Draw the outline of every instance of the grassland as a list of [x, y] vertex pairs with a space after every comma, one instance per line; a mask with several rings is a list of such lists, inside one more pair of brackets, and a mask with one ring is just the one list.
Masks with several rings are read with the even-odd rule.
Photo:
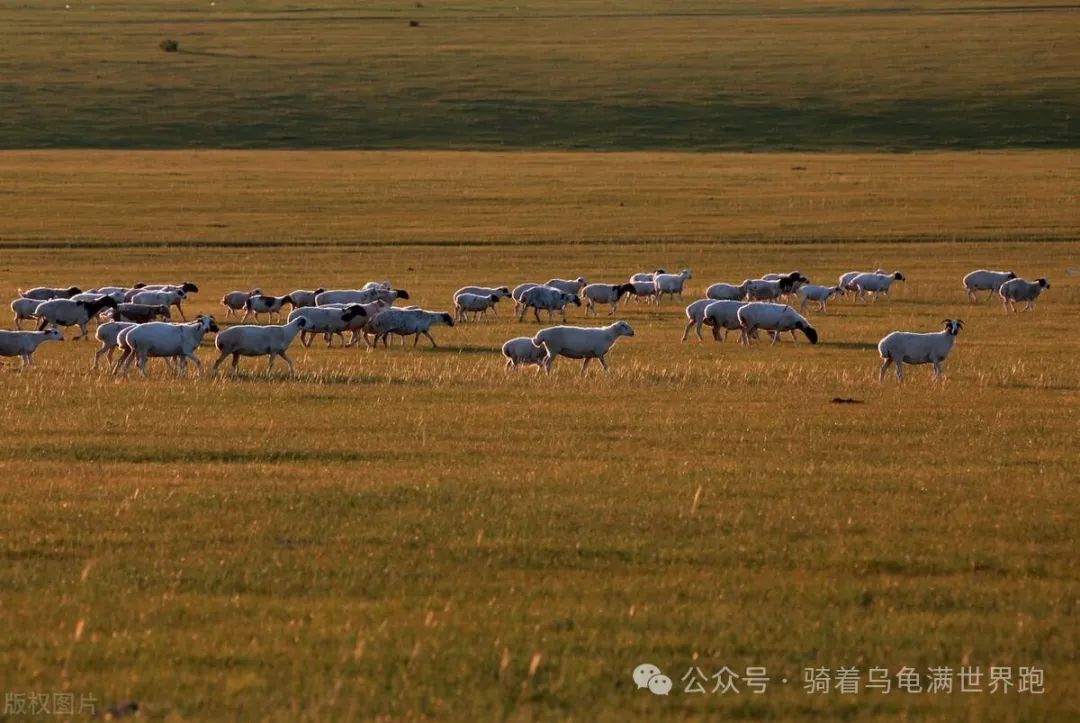
[[[537, 328], [508, 319], [435, 331], [441, 348], [297, 350], [299, 377], [265, 376], [250, 361], [242, 378], [118, 380], [89, 371], [92, 343], [43, 346], [32, 372], [0, 367], [6, 433], [0, 440], [1, 690], [91, 692], [102, 703], [135, 698], [149, 720], [491, 720], [775, 719], [1068, 720], [1077, 717], [1077, 440], [1079, 279], [1064, 272], [1079, 265], [1073, 155], [926, 157], [475, 157], [475, 186], [454, 156], [259, 156], [202, 154], [144, 155], [6, 154], [0, 287], [191, 278], [203, 288], [191, 310], [213, 312], [221, 292], [257, 284], [275, 292], [388, 277], [428, 308], [446, 308], [451, 292], [464, 282], [510, 283], [572, 273], [613, 280], [655, 265], [692, 268], [691, 298], [709, 282], [793, 267], [822, 280], [854, 267], [900, 267], [910, 279], [889, 302], [857, 307], [843, 301], [817, 322], [823, 343], [772, 347], [681, 343], [682, 305], [625, 307], [638, 335], [616, 346], [612, 372], [580, 378], [575, 364], [562, 362], [551, 377], [504, 373], [496, 350], [502, 340]], [[800, 686], [805, 666], [916, 667], [965, 664], [1045, 667], [1046, 695], [806, 695]], [[968, 321], [940, 387], [920, 368], [904, 388], [876, 384], [876, 340], [893, 328], [933, 329], [947, 315]], [[1034, 314], [1004, 315], [998, 305], [966, 303], [958, 279], [980, 265], [1051, 277], [1053, 285]], [[687, 696], [677, 680], [693, 664], [707, 671], [765, 665], [774, 681], [766, 696]], [[677, 691], [664, 700], [633, 689], [629, 671], [647, 659], [676, 677]], [[647, 208], [635, 207], [674, 176], [683, 181]], [[716, 194], [725, 214], [699, 204], [715, 182], [730, 193]], [[953, 188], [955, 207], [930, 197]], [[300, 242], [260, 247], [259, 238]], [[623, 197], [632, 221], [614, 211]]]
[[[1073, 148], [1080, 142], [1080, 10], [1075, 3], [980, 0], [891, 4], [852, 0], [829, 2], [621, 2], [536, 0], [502, 4], [479, 0], [299, 5], [282, 1], [244, 2], [31, 0], [0, 5], [0, 109], [0, 148], [249, 148], [705, 150], [879, 150]], [[181, 53], [163, 53], [158, 46], [165, 37], [179, 41]]]

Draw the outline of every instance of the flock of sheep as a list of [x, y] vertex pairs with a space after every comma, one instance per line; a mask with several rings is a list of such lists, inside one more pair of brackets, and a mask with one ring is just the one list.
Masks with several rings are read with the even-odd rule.
[[[189, 360], [202, 370], [196, 351], [207, 333], [215, 333], [216, 369], [231, 356], [234, 373], [243, 356], [267, 356], [269, 371], [279, 356], [293, 373], [295, 369], [287, 351], [297, 336], [306, 347], [320, 334], [331, 347], [336, 336], [343, 346], [389, 344], [391, 337], [425, 337], [435, 346], [431, 327], [479, 320], [505, 299], [513, 301], [519, 322], [531, 311], [539, 323], [541, 310], [567, 321], [567, 306], [585, 306], [586, 317], [604, 306], [613, 317], [622, 301], [658, 304], [665, 296], [681, 298], [692, 272], [668, 273], [661, 270], [634, 274], [625, 284], [589, 284], [584, 278], [552, 280], [509, 287], [465, 286], [453, 294], [453, 313], [393, 305], [410, 295], [386, 282], [371, 282], [356, 290], [296, 290], [282, 296], [265, 295], [260, 289], [228, 292], [221, 300], [227, 318], [242, 315], [240, 323], [221, 331], [213, 317], [204, 314], [189, 322], [181, 305], [200, 289], [193, 283], [98, 287], [93, 289], [39, 287], [23, 292], [11, 303], [16, 331], [0, 331], [0, 356], [20, 357], [24, 366], [31, 366], [33, 353], [44, 341], [64, 339], [60, 327], [79, 327], [78, 339], [89, 335], [88, 323], [97, 321], [95, 369], [104, 355], [116, 374], [125, 374], [135, 361], [145, 377], [149, 358], [160, 357], [182, 374]], [[687, 305], [683, 342], [692, 328], [701, 341], [703, 326], [709, 326], [715, 340], [724, 342], [728, 331], [738, 331], [741, 344], [751, 344], [763, 330], [778, 344], [783, 333], [801, 332], [811, 343], [818, 343], [818, 332], [803, 315], [811, 303], [824, 315], [831, 298], [848, 294], [865, 303], [888, 294], [893, 283], [906, 280], [901, 272], [846, 272], [832, 287], [815, 284], [799, 272], [772, 273], [737, 284], [717, 283], [707, 287], [706, 297]], [[582, 374], [594, 358], [607, 370], [607, 354], [620, 337], [635, 335], [630, 323], [619, 321], [603, 327], [555, 326], [507, 341], [501, 349], [507, 368], [532, 365], [549, 372], [558, 356], [583, 360]], [[881, 380], [892, 364], [900, 381], [904, 364], [933, 364], [935, 381], [964, 322], [947, 318], [943, 330], [935, 333], [893, 332], [879, 342]], [[1007, 312], [1023, 302], [1030, 311], [1049, 282], [1044, 278], [1028, 282], [1012, 272], [977, 270], [964, 277], [963, 284], [972, 302], [982, 290], [998, 296]], [[36, 323], [36, 331], [22, 330], [24, 320]], [[292, 307], [284, 323], [278, 323], [286, 306]], [[171, 322], [174, 307], [184, 321]], [[121, 350], [121, 357], [113, 364], [114, 351]], [[272, 323], [259, 325], [262, 314]]]

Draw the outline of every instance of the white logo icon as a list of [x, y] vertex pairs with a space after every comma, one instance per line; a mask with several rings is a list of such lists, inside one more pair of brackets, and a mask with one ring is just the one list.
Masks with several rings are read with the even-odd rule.
[[662, 674], [661, 670], [656, 665], [650, 664], [640, 664], [633, 672], [633, 678], [638, 688], [648, 688], [654, 695], [665, 696], [669, 694], [672, 688], [672, 682], [670, 678]]

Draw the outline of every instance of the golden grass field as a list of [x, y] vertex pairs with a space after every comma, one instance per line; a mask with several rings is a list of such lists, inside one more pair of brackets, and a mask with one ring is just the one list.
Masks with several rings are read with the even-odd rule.
[[[452, 291], [465, 283], [509, 284], [569, 275], [615, 281], [656, 266], [693, 269], [687, 304], [710, 283], [794, 268], [825, 282], [853, 268], [895, 267], [908, 275], [890, 300], [867, 305], [836, 301], [827, 316], [810, 313], [823, 341], [775, 346], [680, 342], [683, 304], [626, 305], [620, 313], [638, 333], [617, 343], [607, 375], [563, 359], [551, 376], [503, 372], [500, 343], [538, 327], [509, 318], [434, 330], [440, 348], [295, 349], [296, 378], [246, 360], [242, 376], [175, 379], [157, 362], [150, 380], [91, 371], [94, 342], [43, 345], [31, 370], [2, 366], [6, 434], [0, 440], [2, 597], [0, 691], [74, 691], [106, 704], [134, 698], [149, 720], [660, 720], [664, 719], [1073, 720], [1079, 715], [1076, 538], [1079, 278], [1065, 272], [1079, 265], [1076, 154], [639, 156], [374, 154], [62, 153], [0, 155], [0, 288], [191, 279], [202, 287], [189, 310], [222, 314], [216, 300], [231, 288], [349, 287], [388, 277], [426, 308], [448, 309]], [[1046, 694], [805, 694], [803, 667], [890, 667], [1044, 667]], [[903, 387], [877, 383], [876, 341], [893, 329], [932, 330], [956, 315], [967, 323], [938, 386], [916, 367]], [[1034, 313], [1006, 315], [998, 303], [967, 303], [959, 278], [979, 266], [1007, 268], [1052, 282]], [[765, 665], [773, 681], [762, 696], [687, 695], [679, 679], [692, 665], [711, 672]], [[656, 663], [676, 681], [667, 699], [635, 689], [629, 673], [641, 662]]]

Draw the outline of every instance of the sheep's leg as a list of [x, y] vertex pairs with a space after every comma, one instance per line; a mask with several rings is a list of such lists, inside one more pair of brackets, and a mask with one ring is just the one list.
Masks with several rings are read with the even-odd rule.
[[44, 331], [48, 324], [49, 323], [47, 319], [43, 318], [42, 318], [38, 326], [37, 331]]
[[504, 368], [505, 371], [509, 371], [514, 365], [515, 367], [514, 361], [512, 358], [508, 358]]
[[942, 377], [942, 370], [941, 365], [939, 359], [932, 362], [934, 370], [933, 381], [940, 382]]
[[681, 342], [685, 342], [688, 336], [689, 331], [695, 322], [691, 319], [692, 320], [688, 321], [684, 328], [684, 332], [681, 338]]
[[111, 364], [111, 348], [107, 343], [103, 342], [101, 347], [96, 351], [95, 356], [93, 367], [95, 370], [98, 368], [101, 356], [107, 352], [108, 350], [109, 354], [109, 361]]
[[586, 357], [583, 362], [581, 373], [583, 376], [586, 374], [588, 365], [591, 360], [591, 357]]
[[216, 372], [220, 365], [228, 356], [228, 352], [222, 352], [219, 357], [215, 362], [212, 367], [212, 371]]
[[267, 375], [272, 371], [273, 365], [277, 354], [273, 352], [268, 355], [268, 363], [266, 371]]
[[794, 343], [797, 339], [794, 328], [793, 330], [792, 328], [789, 332]]
[[174, 304], [180, 313], [183, 321], [187, 321], [186, 316], [182, 307], [181, 303], [177, 302], [179, 303]]
[[144, 378], [148, 378], [149, 376], [147, 368], [148, 357], [140, 354], [138, 364], [140, 370]]
[[120, 359], [116, 363], [112, 370], [113, 374], [119, 374], [122, 372], [126, 373], [126, 369], [131, 357], [132, 352], [128, 349], [125, 349], [122, 354]]
[[294, 365], [290, 357], [289, 358], [285, 351], [282, 351], [277, 354], [286, 362], [288, 367], [288, 371], [289, 375], [295, 374], [295, 370]]
[[22, 318], [20, 315], [16, 313], [14, 319], [14, 323], [17, 330], [22, 330], [22, 324], [21, 326]]
[[190, 359], [194, 364], [200, 375], [202, 374], [203, 368], [202, 364], [198, 357], [193, 352], [185, 355], [180, 358], [181, 363], [186, 370], [186, 365], [185, 358]]
[[83, 322], [78, 325], [81, 331], [80, 335], [75, 337], [72, 341], [77, 340], [84, 338], [88, 334], [87, 325], [88, 322]]
[[[519, 316], [519, 322], [523, 322], [524, 321], [524, 317], [527, 311], [528, 307], [526, 306], [522, 306], [521, 308], [521, 312]], [[517, 309], [517, 306], [515, 306], [515, 313]]]
[[542, 322], [539, 315], [539, 310], [537, 307], [533, 307], [534, 309], [534, 315], [538, 324]]
[[[437, 346], [434, 339], [433, 338], [428, 331], [423, 331], [425, 332], [421, 332], [431, 341], [432, 347], [432, 348], [436, 348]], [[419, 335], [417, 335], [417, 340], [418, 342]]]
[[892, 359], [889, 357], [883, 357], [883, 362], [879, 369], [879, 383], [883, 382], [886, 373], [889, 367], [892, 363]]
[[561, 310], [562, 317], [563, 323], [567, 322], [567, 317], [566, 308], [564, 305]]
[[606, 355], [602, 355], [597, 358], [605, 372], [609, 371], [608, 370], [608, 365], [606, 361]]
[[24, 352], [26, 353], [21, 354], [22, 368], [32, 366], [32, 355], [28, 352]]
[[902, 362], [899, 360], [895, 360], [896, 377], [899, 382], [903, 382]]

